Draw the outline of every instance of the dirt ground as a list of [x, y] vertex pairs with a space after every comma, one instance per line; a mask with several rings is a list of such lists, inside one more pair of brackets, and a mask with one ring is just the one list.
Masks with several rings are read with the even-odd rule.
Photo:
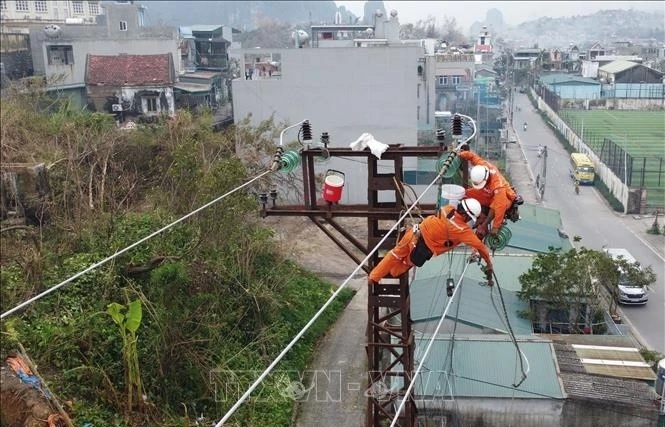
[[[276, 232], [276, 237], [288, 257], [316, 275], [339, 284], [353, 272], [357, 265], [351, 258], [338, 247], [336, 243], [314, 224], [308, 217], [266, 217], [264, 224], [273, 228]], [[362, 242], [366, 242], [367, 237], [367, 220], [363, 218], [343, 218], [335, 220]], [[365, 256], [349, 243], [347, 247], [352, 251], [358, 259], [363, 260]], [[354, 276], [355, 278], [367, 276], [361, 268]], [[347, 240], [329, 227], [345, 244]]]

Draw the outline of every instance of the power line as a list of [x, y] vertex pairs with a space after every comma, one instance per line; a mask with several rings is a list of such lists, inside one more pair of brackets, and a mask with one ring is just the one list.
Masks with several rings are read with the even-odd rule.
[[37, 300], [49, 294], [75, 279], [113, 259], [155, 236], [170, 228], [233, 193], [247, 186], [255, 181], [272, 172], [269, 170], [258, 175], [247, 182], [222, 195], [206, 204], [158, 230], [108, 257], [90, 266], [82, 271], [26, 301], [0, 315], [0, 320], [11, 314]]
[[418, 366], [398, 408], [396, 412], [390, 427], [394, 427], [404, 407], [406, 402], [414, 387], [415, 383], [438, 333], [446, 317], [446, 315], [454, 299], [457, 292], [461, 287], [464, 276], [469, 264], [467, 262], [461, 274], [459, 281], [453, 292], [453, 294], [450, 298], [433, 334], [426, 348], [421, 361]]
[[[410, 213], [434, 184], [435, 184], [446, 171], [447, 167], [443, 167], [432, 182], [424, 189], [422, 193], [408, 209], [399, 218], [393, 226], [386, 232], [384, 236], [358, 265], [310, 320], [254, 382], [250, 386], [246, 391], [214, 427], [221, 427], [225, 421], [229, 419], [238, 408], [249, 396], [253, 391], [274, 368], [286, 354], [304, 334], [346, 286], [355, 275], [373, 255], [383, 243]], [[457, 148], [460, 148], [474, 137], [476, 133], [476, 128], [472, 118], [460, 114], [460, 116], [465, 117], [470, 120], [474, 130], [473, 134], [468, 138], [459, 144]], [[414, 383], [412, 381], [411, 389]]]

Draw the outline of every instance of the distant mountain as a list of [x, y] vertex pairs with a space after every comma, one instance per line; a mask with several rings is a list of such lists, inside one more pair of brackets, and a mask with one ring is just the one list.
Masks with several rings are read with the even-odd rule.
[[537, 44], [539, 48], [565, 47], [572, 43], [578, 45], [587, 45], [594, 42], [607, 43], [614, 41], [621, 41], [641, 39], [653, 39], [661, 42], [665, 41], [665, 12], [647, 12], [630, 9], [628, 10], [603, 10], [590, 15], [556, 18], [543, 17], [533, 21], [525, 22], [515, 27], [505, 28], [500, 32], [495, 33], [495, 37], [500, 37], [514, 44], [525, 47]]

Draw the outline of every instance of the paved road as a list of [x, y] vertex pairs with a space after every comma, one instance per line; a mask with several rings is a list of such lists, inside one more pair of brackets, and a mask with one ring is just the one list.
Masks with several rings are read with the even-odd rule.
[[[545, 186], [542, 201], [543, 205], [560, 211], [564, 229], [571, 237], [579, 236], [583, 239], [576, 245], [598, 250], [604, 247], [622, 247], [628, 249], [641, 264], [652, 266], [657, 275], [657, 280], [649, 294], [649, 302], [644, 306], [621, 306], [624, 316], [634, 328], [636, 338], [645, 346], [665, 354], [665, 236], [648, 235], [646, 231], [654, 221], [651, 216], [636, 218], [631, 215], [623, 215], [615, 213], [593, 186], [580, 186], [580, 195], [575, 195], [569, 172], [569, 156], [552, 131], [532, 106], [526, 95], [518, 94], [514, 104], [520, 108], [513, 113], [517, 137], [526, 157], [533, 175], [537, 178], [542, 172], [543, 157], [538, 158], [538, 145], [546, 145], [548, 151]], [[522, 125], [525, 121], [529, 124], [525, 132]], [[659, 221], [661, 225], [665, 222], [665, 218]]]

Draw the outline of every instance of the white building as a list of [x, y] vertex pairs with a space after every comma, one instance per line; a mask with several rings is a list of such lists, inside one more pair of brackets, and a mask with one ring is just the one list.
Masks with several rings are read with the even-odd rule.
[[[395, 12], [388, 18], [379, 17], [380, 25], [359, 27], [330, 25], [313, 27], [310, 45], [291, 49], [245, 49], [231, 53], [240, 60], [244, 70], [262, 70], [254, 64], [278, 64], [276, 70], [259, 76], [243, 77], [232, 82], [234, 116], [237, 123], [251, 114], [251, 123], [256, 124], [273, 116], [276, 122], [286, 121], [291, 125], [308, 118], [312, 126], [314, 140], [318, 141], [321, 132], [328, 132], [330, 136], [330, 147], [347, 147], [364, 133], [371, 133], [376, 140], [388, 144], [417, 145], [419, 121], [433, 121], [435, 111], [427, 106], [429, 96], [426, 88], [425, 51], [420, 41], [399, 41], [399, 23]], [[344, 170], [347, 182], [367, 183], [366, 168], [351, 160], [338, 164], [328, 163], [320, 167]], [[350, 187], [343, 195], [342, 202], [366, 202], [367, 193], [355, 192]], [[416, 168], [415, 159], [413, 164], [404, 168]], [[295, 133], [288, 139], [295, 140]]]
[[38, 0], [1, 0], [0, 5], [0, 25], [2, 33], [27, 34], [31, 25], [42, 24], [63, 24], [67, 22], [83, 24], [94, 24], [97, 16], [102, 13], [100, 1]]

